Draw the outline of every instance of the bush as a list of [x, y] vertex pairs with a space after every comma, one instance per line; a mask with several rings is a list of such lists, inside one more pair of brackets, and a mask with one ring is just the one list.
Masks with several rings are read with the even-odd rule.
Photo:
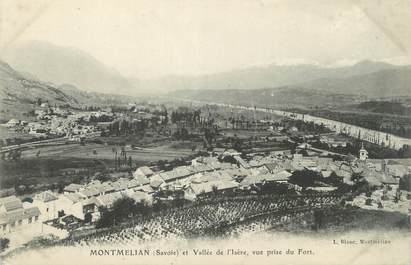
[[399, 184], [399, 188], [402, 190], [411, 191], [411, 175], [409, 174], [407, 175], [406, 175], [401, 178], [400, 179]]
[[289, 180], [290, 183], [298, 185], [305, 188], [308, 187], [314, 186], [315, 181], [319, 181], [323, 178], [319, 175], [319, 173], [309, 170], [296, 170], [298, 171], [294, 171]]
[[1, 252], [8, 248], [9, 246], [10, 240], [7, 238], [0, 238], [0, 252]]
[[[340, 183], [342, 184], [338, 185], [338, 187], [336, 191], [337, 193], [342, 194], [350, 193], [352, 191], [351, 186], [345, 183]], [[351, 200], [352, 202], [352, 199]]]
[[365, 205], [371, 206], [372, 204], [372, 199], [368, 198], [367, 198], [365, 202]]

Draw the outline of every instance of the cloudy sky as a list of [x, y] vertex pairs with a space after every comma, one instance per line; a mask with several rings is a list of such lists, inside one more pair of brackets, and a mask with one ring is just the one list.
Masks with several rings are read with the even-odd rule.
[[341, 0], [274, 0], [270, 1], [262, 0], [186, 0], [143, 1], [135, 0], [74, 0], [61, 1], [39, 0], [0, 0], [0, 52], [27, 41], [34, 40], [46, 41], [58, 45], [78, 48], [90, 54], [107, 65], [114, 67], [123, 74], [130, 77], [155, 77], [173, 74], [188, 74], [193, 75], [218, 72], [258, 65], [278, 64], [313, 63], [331, 66], [347, 64], [366, 59], [383, 60], [400, 64], [409, 63], [411, 56], [411, 0], [361, 0], [357, 1]]

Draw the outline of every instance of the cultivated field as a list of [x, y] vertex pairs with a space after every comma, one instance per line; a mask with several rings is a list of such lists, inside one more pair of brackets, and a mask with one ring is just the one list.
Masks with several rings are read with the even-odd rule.
[[[0, 161], [0, 185], [6, 187], [12, 187], [18, 183], [22, 183], [31, 185], [42, 184], [48, 184], [64, 182], [70, 182], [92, 176], [94, 173], [103, 171], [115, 167], [114, 159], [116, 151], [119, 156], [121, 152], [121, 146], [99, 144], [95, 143], [86, 143], [84, 146], [78, 143], [71, 143], [67, 144], [38, 147], [22, 151], [21, 159], [14, 161]], [[147, 148], [137, 148], [125, 147], [127, 157], [131, 157], [133, 166], [137, 166], [161, 160], [171, 161], [177, 158], [187, 157], [198, 152], [193, 150], [186, 144], [177, 142], [168, 143], [168, 144]], [[67, 174], [62, 172], [65, 170], [76, 172]]]
[[[22, 159], [27, 158], [32, 158], [36, 157], [41, 158], [58, 157], [62, 158], [67, 157], [91, 159], [97, 159], [110, 160], [115, 158], [116, 150], [119, 156], [121, 150], [121, 146], [89, 143], [83, 146], [79, 144], [75, 143], [74, 144], [70, 144], [58, 146], [50, 146], [27, 150], [23, 151], [22, 155]], [[162, 160], [172, 160], [181, 157], [190, 155], [194, 153], [190, 148], [176, 148], [176, 145], [169, 144], [155, 147], [145, 148], [134, 147], [136, 148], [126, 147], [125, 150], [128, 157], [132, 157], [133, 161], [146, 162]]]

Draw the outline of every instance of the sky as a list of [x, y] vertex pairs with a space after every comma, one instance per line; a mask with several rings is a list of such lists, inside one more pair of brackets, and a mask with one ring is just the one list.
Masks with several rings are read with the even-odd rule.
[[259, 0], [248, 1], [242, 0], [166, 0], [162, 1], [118, 0], [0, 0], [0, 52], [12, 47], [31, 40], [44, 41], [57, 45], [77, 48], [86, 52], [105, 64], [116, 69], [125, 76], [139, 78], [150, 78], [176, 74], [181, 75], [198, 75], [271, 64], [288, 64], [311, 63], [327, 66], [336, 66], [350, 64], [366, 59], [385, 61], [398, 64], [407, 64], [411, 62], [411, 0], [275, 0], [271, 1]]

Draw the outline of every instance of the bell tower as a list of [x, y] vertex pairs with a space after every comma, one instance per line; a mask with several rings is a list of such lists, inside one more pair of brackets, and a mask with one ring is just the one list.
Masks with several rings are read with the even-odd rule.
[[368, 158], [368, 152], [364, 147], [362, 142], [362, 146], [359, 152], [359, 160], [362, 161], [366, 161]]

